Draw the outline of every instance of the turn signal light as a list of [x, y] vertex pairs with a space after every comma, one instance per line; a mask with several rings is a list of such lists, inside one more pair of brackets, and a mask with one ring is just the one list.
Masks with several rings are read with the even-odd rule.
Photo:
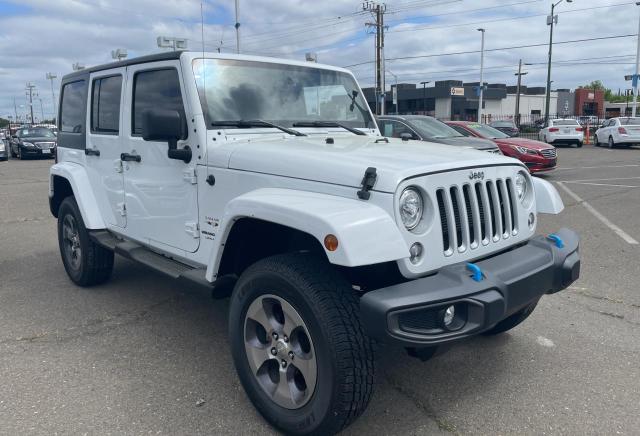
[[339, 244], [336, 236], [332, 234], [327, 234], [324, 239], [324, 243], [325, 247], [327, 250], [332, 252], [337, 250]]
[[627, 134], [627, 132], [625, 128], [621, 127], [619, 127], [618, 130], [619, 134]]

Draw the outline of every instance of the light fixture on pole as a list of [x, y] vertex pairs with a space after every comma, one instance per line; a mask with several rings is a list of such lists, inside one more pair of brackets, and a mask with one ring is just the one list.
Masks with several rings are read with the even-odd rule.
[[111, 51], [111, 56], [114, 60], [119, 61], [125, 59], [128, 55], [127, 49], [119, 49], [121, 48], [114, 50]]
[[170, 48], [174, 51], [179, 50], [183, 50], [187, 49], [188, 45], [187, 39], [183, 38], [172, 37], [162, 36], [157, 36], [157, 46], [160, 48]]
[[477, 29], [481, 34], [481, 51], [480, 74], [479, 92], [478, 96], [479, 98], [478, 113], [478, 122], [480, 123], [482, 122], [483, 108], [483, 101], [484, 81], [483, 77], [484, 63], [484, 55], [485, 33], [485, 28], [479, 28]]
[[306, 61], [311, 62], [315, 62], [317, 63], [318, 58], [317, 53], [313, 52], [307, 52], [306, 54], [305, 52], [305, 57]]
[[[552, 3], [551, 8], [551, 14], [547, 18], [547, 23], [550, 27], [550, 34], [548, 54], [548, 62], [547, 81], [545, 105], [545, 125], [548, 125], [550, 105], [551, 81], [551, 67], [552, 55], [553, 37], [553, 33], [554, 25], [557, 24], [558, 16], [553, 14], [556, 7], [565, 0], [559, 0], [556, 4]], [[567, 3], [572, 3], [573, 0], [566, 0]]]
[[72, 65], [72, 69], [75, 71], [79, 71], [85, 68], [85, 65], [82, 64], [78, 62], [77, 62], [73, 64]]
[[[632, 82], [633, 88], [633, 98], [632, 113], [632, 117], [636, 117], [637, 103], [637, 97], [636, 97], [638, 90], [638, 78], [640, 63], [640, 17], [639, 19], [639, 29], [637, 45], [636, 61], [635, 74]], [[640, 2], [634, 3], [638, 6], [640, 6]]]
[[57, 116], [57, 104], [55, 96], [54, 87], [54, 79], [57, 78], [57, 74], [49, 72], [47, 73], [46, 74], [46, 80], [50, 80], [51, 86], [52, 99], [53, 107], [53, 117], [54, 121], [56, 120]]

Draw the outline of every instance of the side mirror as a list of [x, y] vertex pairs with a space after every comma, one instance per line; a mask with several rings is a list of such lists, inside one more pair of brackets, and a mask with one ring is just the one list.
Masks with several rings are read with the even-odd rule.
[[404, 141], [408, 141], [414, 139], [414, 135], [410, 134], [412, 133], [404, 132], [406, 133], [402, 133], [400, 136], [403, 142]]
[[191, 149], [187, 146], [182, 149], [177, 149], [177, 141], [186, 138], [186, 124], [183, 116], [179, 111], [173, 110], [152, 109], [143, 111], [142, 118], [142, 136], [145, 141], [164, 141], [168, 142], [168, 157], [171, 159], [183, 160], [186, 164], [190, 162], [192, 157]]

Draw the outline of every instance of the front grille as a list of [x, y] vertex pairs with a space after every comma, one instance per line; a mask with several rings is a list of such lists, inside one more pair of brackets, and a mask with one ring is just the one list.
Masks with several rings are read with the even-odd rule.
[[557, 154], [557, 150], [554, 148], [552, 149], [546, 149], [540, 150], [540, 153], [546, 158], [556, 158]]
[[35, 144], [38, 148], [43, 149], [48, 149], [53, 147], [55, 143], [53, 142], [36, 142]]
[[511, 178], [499, 179], [476, 182], [460, 186], [454, 185], [447, 189], [441, 188], [436, 191], [436, 196], [440, 217], [444, 255], [450, 256], [457, 252], [463, 253], [468, 249], [475, 249], [482, 245], [488, 245], [517, 234], [518, 227], [513, 182]]

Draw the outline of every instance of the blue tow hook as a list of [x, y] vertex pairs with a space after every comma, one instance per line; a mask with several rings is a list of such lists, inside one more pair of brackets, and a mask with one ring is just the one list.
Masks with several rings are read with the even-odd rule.
[[482, 270], [476, 265], [472, 263], [467, 263], [466, 266], [468, 270], [472, 272], [472, 276], [471, 277], [473, 280], [478, 282], [482, 280], [483, 278]]
[[564, 243], [562, 239], [556, 234], [550, 234], [546, 237], [551, 240], [555, 242], [556, 247], [561, 249], [564, 248]]

